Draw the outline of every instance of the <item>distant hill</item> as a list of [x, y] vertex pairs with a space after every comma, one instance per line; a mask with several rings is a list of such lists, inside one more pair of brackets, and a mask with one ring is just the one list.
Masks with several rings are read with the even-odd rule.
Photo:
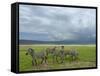
[[23, 44], [28, 44], [26, 45], [31, 44], [95, 44], [95, 41], [84, 41], [80, 40], [72, 41], [73, 40], [69, 41], [68, 40], [58, 41], [42, 41], [30, 40], [19, 40], [19, 43], [25, 45]]

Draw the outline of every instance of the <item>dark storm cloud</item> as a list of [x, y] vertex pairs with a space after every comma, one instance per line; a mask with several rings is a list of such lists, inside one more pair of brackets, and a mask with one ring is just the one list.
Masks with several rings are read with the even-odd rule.
[[[54, 7], [46, 6], [48, 7], [41, 6], [37, 6], [33, 5], [35, 6], [27, 5], [20, 5], [20, 11], [19, 15], [20, 19], [20, 32], [29, 33], [33, 34], [33, 36], [31, 36], [31, 40], [32, 38], [34, 41], [34, 37], [37, 33], [37, 35], [40, 34], [44, 36], [46, 38], [44, 38], [41, 36], [39, 36], [41, 41], [41, 39], [50, 41], [61, 40], [71, 40], [84, 39], [88, 39], [95, 38], [95, 28], [96, 24], [95, 19], [95, 9], [76, 8], [62, 7]], [[23, 39], [23, 36], [20, 36], [20, 39]], [[28, 36], [24, 34], [24, 39], [25, 37], [26, 36]], [[39, 37], [37, 36], [36, 36], [37, 38]], [[28, 39], [27, 37], [26, 39]], [[34, 34], [35, 32], [35, 35]], [[44, 35], [45, 34], [47, 35]]]

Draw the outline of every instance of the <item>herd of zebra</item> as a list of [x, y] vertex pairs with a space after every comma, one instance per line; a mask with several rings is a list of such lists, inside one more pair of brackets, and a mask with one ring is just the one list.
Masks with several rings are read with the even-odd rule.
[[40, 64], [45, 63], [47, 64], [47, 62], [50, 54], [52, 58], [52, 62], [54, 63], [55, 62], [60, 63], [64, 63], [66, 57], [69, 57], [73, 60], [71, 61], [78, 59], [79, 54], [77, 50], [73, 49], [68, 50], [64, 50], [64, 46], [60, 46], [60, 50], [59, 47], [56, 46], [51, 48], [47, 48], [44, 50], [39, 51], [41, 52], [36, 52], [35, 49], [31, 48], [28, 48], [27, 52], [26, 53], [27, 56], [28, 54], [31, 55], [32, 59], [32, 65], [34, 66], [38, 64], [37, 61], [38, 59], [42, 60], [40, 62]]

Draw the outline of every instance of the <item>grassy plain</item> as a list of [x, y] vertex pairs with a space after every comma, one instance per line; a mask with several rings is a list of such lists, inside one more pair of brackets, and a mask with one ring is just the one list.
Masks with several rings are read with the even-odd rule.
[[94, 45], [63, 45], [65, 46], [65, 50], [67, 50], [73, 48], [77, 49], [77, 50], [79, 53], [79, 59], [76, 63], [76, 61], [74, 62], [70, 62], [70, 58], [65, 59], [65, 62], [61, 64], [55, 63], [57, 62], [53, 63], [52, 61], [52, 57], [50, 55], [48, 59], [48, 64], [41, 64], [37, 66], [32, 66], [32, 62], [31, 64], [32, 59], [30, 55], [25, 55], [27, 49], [30, 48], [34, 48], [36, 52], [43, 50], [48, 47], [60, 46], [59, 47], [61, 46], [59, 45], [20, 45], [19, 52], [19, 70], [22, 71], [30, 71], [34, 70], [32, 71], [37, 70], [46, 70], [59, 69], [63, 69], [78, 68], [82, 68], [91, 67], [95, 67], [96, 65], [96, 46]]

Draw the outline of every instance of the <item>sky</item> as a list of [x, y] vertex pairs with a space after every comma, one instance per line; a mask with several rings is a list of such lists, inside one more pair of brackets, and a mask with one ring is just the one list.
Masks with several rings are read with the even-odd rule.
[[44, 6], [28, 5], [20, 5], [19, 10], [19, 34], [20, 40], [30, 40], [47, 41], [59, 41], [68, 40], [72, 41], [79, 40], [91, 40], [89, 41], [95, 40], [96, 34], [95, 35], [96, 27], [96, 11], [95, 9], [83, 8], [66, 7], [60, 7]]

